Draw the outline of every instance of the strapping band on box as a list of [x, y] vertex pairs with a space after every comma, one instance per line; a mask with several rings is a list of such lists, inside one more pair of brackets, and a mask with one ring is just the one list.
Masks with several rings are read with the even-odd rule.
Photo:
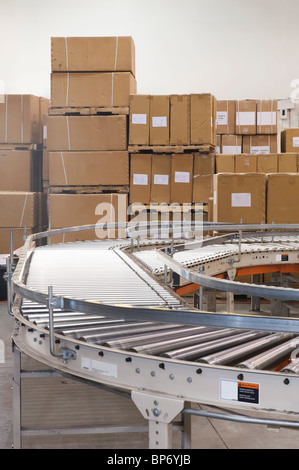
[[113, 106], [114, 102], [114, 73], [116, 70], [117, 63], [118, 49], [118, 37], [116, 37], [115, 57], [114, 66], [114, 72], [112, 72], [112, 78], [111, 95], [111, 106]]
[[27, 191], [25, 197], [24, 201], [23, 208], [20, 221], [20, 225], [18, 226], [22, 227], [23, 220], [26, 206], [28, 197], [28, 193]]
[[63, 154], [62, 150], [61, 153], [61, 158], [64, 174], [66, 186], [68, 186], [68, 182], [67, 177], [65, 165]]
[[66, 116], [67, 129], [68, 141], [68, 147], [69, 151], [71, 150], [70, 137], [69, 122], [69, 116]]

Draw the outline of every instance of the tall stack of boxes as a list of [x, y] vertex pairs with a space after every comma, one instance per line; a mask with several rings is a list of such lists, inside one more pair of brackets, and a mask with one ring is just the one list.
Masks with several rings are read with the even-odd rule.
[[[125, 222], [123, 206], [127, 204], [129, 185], [129, 165], [127, 123], [129, 111], [129, 96], [136, 91], [135, 66], [135, 51], [133, 39], [129, 37], [83, 37], [81, 38], [52, 38], [51, 106], [48, 118], [49, 186], [48, 202], [49, 222], [51, 229], [83, 225], [96, 224], [102, 214], [101, 204], [112, 204], [114, 211], [105, 222]], [[87, 238], [94, 238], [94, 231], [66, 235], [65, 240]]]
[[0, 223], [0, 254], [10, 253], [10, 231], [13, 230], [13, 245], [14, 249], [20, 248], [24, 243], [24, 233], [28, 234], [43, 230], [46, 223], [44, 209], [45, 205], [42, 190], [42, 114], [50, 107], [47, 99], [31, 95], [4, 95], [3, 100], [0, 104], [0, 198], [1, 202]]

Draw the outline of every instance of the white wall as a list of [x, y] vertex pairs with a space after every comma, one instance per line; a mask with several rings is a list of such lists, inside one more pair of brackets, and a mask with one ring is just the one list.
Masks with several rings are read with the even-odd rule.
[[157, 94], [211, 92], [219, 99], [272, 98], [288, 98], [292, 91], [291, 82], [299, 77], [299, 0], [0, 0], [0, 83], [4, 84], [4, 93], [28, 93], [50, 97], [50, 36], [133, 36], [136, 48], [136, 76], [139, 93]]

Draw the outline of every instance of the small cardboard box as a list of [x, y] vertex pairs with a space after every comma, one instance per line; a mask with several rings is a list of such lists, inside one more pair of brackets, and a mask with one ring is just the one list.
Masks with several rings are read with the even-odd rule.
[[41, 143], [41, 128], [40, 105], [40, 98], [33, 95], [4, 95], [4, 99], [0, 104], [0, 143], [20, 144], [24, 143], [28, 144], [32, 143], [36, 144]]
[[299, 150], [299, 128], [287, 128], [289, 129], [284, 129], [281, 133], [281, 152], [285, 153], [296, 152], [296, 154]]
[[13, 227], [27, 227], [29, 228], [39, 226], [40, 222], [40, 197], [39, 193], [16, 191], [0, 191], [0, 206], [2, 209], [0, 212], [0, 227], [6, 228]]
[[206, 175], [195, 175], [194, 173], [193, 186], [193, 203], [199, 203], [208, 204], [211, 197], [213, 197], [213, 176], [212, 174]]
[[138, 203], [149, 204], [151, 197], [151, 186], [152, 164], [152, 154], [132, 154], [130, 158], [130, 203]]
[[67, 73], [62, 72], [51, 74], [51, 107], [129, 107], [129, 102], [130, 94], [136, 93], [136, 80], [132, 74], [128, 72], [105, 73], [99, 72], [77, 72]]
[[267, 223], [269, 224], [273, 223], [282, 224], [299, 224], [299, 207], [298, 203], [299, 185], [299, 174], [286, 174], [279, 173], [275, 174], [267, 174]]
[[278, 157], [276, 153], [272, 154], [260, 155], [257, 155], [257, 171], [263, 173], [277, 173], [278, 169]]
[[218, 100], [217, 103], [216, 127], [217, 134], [225, 134], [232, 135], [236, 133], [236, 100]]
[[235, 173], [253, 173], [257, 172], [257, 157], [256, 155], [244, 154], [238, 154], [240, 155], [235, 155]]
[[41, 191], [42, 177], [42, 152], [25, 150], [0, 150], [0, 191], [19, 191], [34, 192]]
[[277, 155], [278, 159], [278, 172], [281, 173], [297, 173], [298, 171], [298, 154], [296, 153], [281, 153]]
[[277, 134], [277, 100], [257, 100], [257, 134]]
[[170, 145], [190, 145], [190, 95], [170, 95]]
[[135, 46], [132, 37], [51, 37], [51, 72], [89, 72], [93, 71], [98, 72], [131, 72], [135, 77]]
[[238, 154], [242, 153], [242, 136], [238, 135], [222, 135], [222, 148], [221, 153], [226, 154]]
[[170, 204], [170, 186], [171, 164], [171, 155], [167, 154], [152, 154], [152, 168], [151, 189], [151, 193], [150, 202], [155, 203], [163, 203]]
[[192, 203], [193, 173], [193, 154], [172, 154], [171, 177], [171, 203], [176, 203], [180, 204], [187, 203]]
[[129, 128], [129, 145], [149, 145], [149, 125], [150, 95], [140, 95], [136, 94], [130, 96], [130, 105]]
[[97, 186], [101, 185], [106, 186], [122, 186], [129, 185], [129, 159], [128, 152], [124, 151], [102, 151], [98, 152], [49, 152], [49, 182], [50, 186]]
[[169, 95], [152, 95], [150, 98], [150, 145], [169, 145], [170, 133], [169, 118], [170, 114]]
[[215, 97], [210, 94], [190, 94], [191, 106], [191, 145], [207, 145], [216, 146], [216, 116], [217, 102]]
[[47, 143], [49, 151], [81, 151], [114, 150], [127, 150], [127, 140], [126, 115], [110, 115], [106, 116], [96, 115], [92, 116], [48, 116], [48, 123], [47, 127], [48, 135]]
[[255, 100], [237, 100], [236, 103], [236, 134], [247, 135], [252, 134], [250, 135], [255, 135], [257, 130], [256, 121], [256, 113], [257, 105]]
[[243, 223], [261, 223], [266, 221], [266, 175], [261, 173], [234, 174], [224, 173], [214, 175], [213, 187], [214, 189], [214, 197], [213, 218], [214, 222]]
[[216, 156], [216, 173], [234, 173], [235, 171], [235, 155], [233, 154], [219, 154], [217, 155]]
[[277, 153], [277, 135], [252, 135], [250, 136], [243, 136], [243, 153], [254, 154], [264, 154]]

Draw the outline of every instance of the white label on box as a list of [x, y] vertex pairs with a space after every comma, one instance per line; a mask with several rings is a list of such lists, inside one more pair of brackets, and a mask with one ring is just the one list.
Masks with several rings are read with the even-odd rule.
[[189, 183], [190, 181], [190, 173], [188, 172], [175, 172], [175, 182], [178, 183]]
[[299, 137], [293, 137], [293, 147], [299, 147]]
[[234, 207], [251, 207], [251, 193], [232, 193], [231, 196], [231, 206]]
[[220, 147], [218, 146], [216, 146], [215, 151], [216, 154], [220, 154]]
[[255, 125], [256, 123], [256, 113], [254, 112], [237, 112], [236, 115], [236, 125], [241, 126]]
[[133, 184], [136, 185], [148, 185], [148, 175], [146, 174], [133, 174]]
[[47, 139], [47, 127], [45, 124], [43, 127], [43, 139]]
[[276, 112], [258, 112], [257, 115], [257, 125], [268, 125], [266, 126], [276, 125]]
[[270, 152], [270, 147], [268, 146], [251, 146], [250, 149], [250, 153], [255, 155], [260, 154], [269, 154]]
[[102, 375], [113, 377], [117, 378], [117, 365], [115, 364], [110, 363], [82, 357], [81, 360], [81, 367], [82, 369], [98, 373]]
[[223, 125], [227, 125], [228, 121], [228, 115], [227, 111], [217, 111], [217, 118], [216, 122], [217, 126]]
[[222, 151], [223, 154], [240, 154], [242, 153], [242, 149], [241, 146], [223, 146]]
[[154, 116], [156, 117], [152, 117], [152, 127], [167, 127], [167, 116]]
[[145, 114], [132, 114], [132, 124], [146, 124], [147, 122], [147, 115]]
[[155, 174], [154, 177], [154, 184], [164, 185], [168, 185], [169, 183], [169, 177], [170, 176], [166, 175]]

